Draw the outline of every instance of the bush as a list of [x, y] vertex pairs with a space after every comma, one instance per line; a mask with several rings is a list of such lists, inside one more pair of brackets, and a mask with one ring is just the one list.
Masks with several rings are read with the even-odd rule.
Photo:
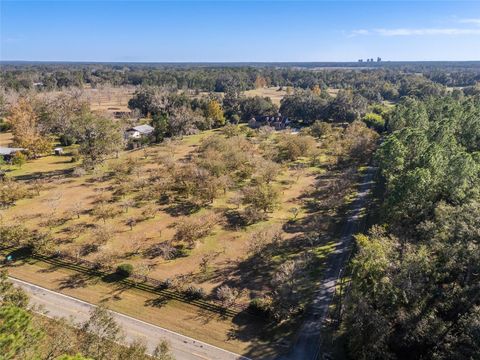
[[262, 298], [255, 298], [250, 301], [248, 309], [251, 313], [256, 314], [261, 316], [265, 316], [265, 317], [270, 315], [270, 305], [268, 301], [266, 299]]
[[384, 130], [385, 125], [385, 121], [381, 115], [374, 113], [367, 113], [362, 119], [368, 127], [372, 128], [380, 132]]
[[217, 299], [221, 301], [223, 307], [226, 308], [230, 307], [235, 304], [235, 302], [239, 295], [239, 293], [238, 289], [229, 287], [228, 285], [221, 285], [216, 291], [216, 295]]
[[160, 288], [163, 289], [169, 289], [173, 287], [174, 285], [174, 284], [171, 278], [167, 278], [162, 281], [161, 280]]
[[12, 158], [12, 164], [17, 166], [20, 167], [22, 166], [26, 163], [27, 159], [26, 155], [20, 152], [17, 152]]
[[233, 114], [230, 118], [230, 122], [234, 124], [238, 124], [239, 123], [241, 119], [239, 115], [237, 114]]
[[72, 149], [69, 155], [71, 156], [71, 160], [69, 160], [73, 163], [75, 163], [81, 160], [80, 155], [78, 151], [78, 149]]
[[190, 285], [184, 291], [185, 295], [191, 299], [193, 300], [198, 299], [202, 299], [206, 298], [206, 294], [204, 290], [201, 288]]
[[224, 126], [221, 131], [227, 138], [230, 138], [236, 136], [241, 135], [242, 132], [240, 127], [237, 125], [232, 124], [228, 124]]
[[[72, 175], [76, 177], [81, 177], [86, 175], [86, 170], [82, 167], [76, 167], [73, 171]], [[73, 157], [72, 158], [73, 160]]]
[[212, 232], [215, 225], [220, 221], [218, 215], [213, 213], [208, 213], [202, 216], [192, 217], [184, 217], [175, 223], [176, 232], [173, 238], [178, 241], [183, 241], [187, 242], [189, 247], [193, 248], [197, 240], [207, 236]]
[[310, 134], [314, 137], [319, 139], [323, 137], [323, 136], [327, 136], [332, 133], [333, 129], [331, 124], [321, 121], [316, 120], [311, 126], [310, 129]]
[[301, 157], [306, 157], [310, 156], [311, 152], [316, 148], [316, 142], [313, 137], [308, 135], [283, 134], [278, 137], [277, 143], [278, 155], [278, 161], [294, 161]]
[[62, 146], [69, 146], [73, 145], [76, 141], [76, 140], [73, 136], [65, 134], [61, 134], [59, 138], [59, 141]]
[[123, 277], [128, 277], [133, 274], [133, 269], [134, 271], [133, 265], [126, 263], [125, 263], [117, 266], [116, 270], [116, 274]]
[[6, 122], [5, 122], [2, 120], [0, 120], [0, 132], [7, 132], [11, 130], [12, 126], [10, 123]]
[[99, 247], [99, 245], [94, 243], [84, 243], [80, 248], [80, 255], [82, 256], [86, 256], [92, 253], [94, 253], [98, 251]]

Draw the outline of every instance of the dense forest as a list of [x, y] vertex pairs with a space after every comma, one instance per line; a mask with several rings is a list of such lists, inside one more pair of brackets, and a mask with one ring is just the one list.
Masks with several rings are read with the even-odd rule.
[[386, 99], [393, 100], [402, 96], [415, 94], [421, 96], [436, 95], [442, 92], [442, 86], [453, 87], [466, 87], [469, 94], [480, 92], [475, 86], [480, 79], [478, 64], [474, 62], [444, 63], [427, 62], [394, 63], [372, 63], [367, 67], [359, 63], [338, 64], [334, 63], [288, 64], [225, 64], [178, 64], [65, 64], [19, 63], [3, 64], [0, 78], [5, 88], [18, 90], [34, 88], [46, 90], [60, 89], [66, 87], [89, 85], [93, 87], [103, 84], [109, 84], [114, 86], [129, 85], [142, 85], [215, 92], [225, 92], [229, 90], [242, 91], [260, 86], [275, 86], [311, 89], [317, 86], [321, 88], [353, 89], [370, 100]]
[[474, 359], [480, 352], [480, 267], [479, 249], [480, 241], [480, 98], [431, 97], [425, 100], [405, 98], [396, 106], [387, 123], [388, 132], [376, 155], [385, 190], [379, 225], [372, 227], [367, 235], [357, 236], [358, 252], [352, 263], [352, 281], [344, 316], [345, 336], [352, 358], [361, 359]]

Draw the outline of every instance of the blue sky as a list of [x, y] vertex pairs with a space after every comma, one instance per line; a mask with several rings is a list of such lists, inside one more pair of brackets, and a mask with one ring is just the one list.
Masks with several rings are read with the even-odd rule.
[[380, 57], [386, 60], [480, 60], [480, 1], [325, 1], [191, 1], [9, 1], [1, 0], [0, 37], [0, 60], [84, 61], [206, 62], [213, 61], [355, 61], [359, 58]]

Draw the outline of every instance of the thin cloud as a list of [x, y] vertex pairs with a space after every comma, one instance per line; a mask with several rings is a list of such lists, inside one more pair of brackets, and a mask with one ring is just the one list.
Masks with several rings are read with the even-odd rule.
[[411, 28], [403, 28], [389, 29], [382, 28], [378, 29], [368, 30], [364, 29], [354, 30], [350, 33], [350, 36], [374, 35], [387, 36], [426, 36], [445, 35], [449, 36], [464, 35], [480, 35], [480, 29], [474, 28], [417, 28], [419, 29]]
[[354, 30], [347, 35], [350, 37], [352, 37], [364, 35], [369, 35], [371, 34], [369, 30], [365, 29], [356, 29], [358, 30]]
[[471, 18], [467, 19], [460, 19], [459, 22], [461, 23], [468, 24], [472, 24], [480, 26], [480, 18]]

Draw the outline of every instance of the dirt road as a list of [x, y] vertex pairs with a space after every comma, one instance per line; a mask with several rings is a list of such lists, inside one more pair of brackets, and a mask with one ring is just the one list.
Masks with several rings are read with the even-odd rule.
[[321, 352], [321, 330], [327, 316], [329, 307], [334, 295], [337, 282], [341, 277], [341, 273], [348, 258], [349, 253], [354, 234], [358, 232], [360, 223], [360, 218], [373, 183], [373, 177], [375, 172], [375, 168], [368, 168], [361, 180], [356, 198], [351, 205], [347, 220], [343, 226], [339, 240], [333, 253], [330, 257], [320, 286], [316, 292], [315, 297], [307, 313], [306, 318], [297, 335], [297, 339], [287, 355], [281, 357], [280, 360], [311, 360], [318, 359]]

